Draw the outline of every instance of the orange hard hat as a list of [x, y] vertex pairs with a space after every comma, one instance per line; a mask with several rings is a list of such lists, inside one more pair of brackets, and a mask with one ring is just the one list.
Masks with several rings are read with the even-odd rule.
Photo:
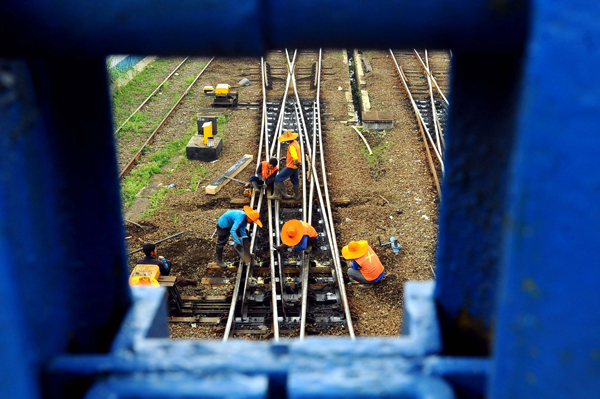
[[244, 210], [247, 216], [261, 228], [263, 227], [262, 223], [259, 219], [260, 215], [258, 211], [254, 210], [250, 207], [248, 206], [244, 206]]
[[278, 137], [278, 139], [280, 142], [289, 141], [296, 139], [298, 137], [298, 133], [294, 133], [289, 130], [286, 130], [283, 135]]
[[343, 247], [342, 251], [342, 255], [343, 255], [345, 259], [356, 259], [362, 257], [366, 253], [368, 249], [368, 245], [367, 241], [363, 240], [361, 241], [354, 241], [350, 242], [347, 246]]
[[290, 220], [283, 225], [281, 235], [281, 241], [286, 245], [290, 246], [294, 246], [298, 244], [302, 239], [304, 235], [304, 227], [301, 221], [294, 219]]

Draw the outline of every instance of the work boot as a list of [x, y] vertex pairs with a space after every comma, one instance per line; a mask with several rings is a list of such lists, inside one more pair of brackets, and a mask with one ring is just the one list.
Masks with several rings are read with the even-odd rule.
[[272, 247], [278, 251], [283, 252], [287, 250], [289, 248], [288, 245], [282, 243], [281, 245], [276, 246]]
[[276, 182], [274, 183], [274, 187], [273, 189], [274, 193], [267, 198], [270, 200], [280, 200], [289, 198], [285, 192], [285, 186], [284, 182]]
[[281, 197], [286, 200], [295, 198], [292, 196], [287, 194], [287, 190], [284, 182], [280, 182], [275, 184], [280, 184], [281, 190]]
[[300, 187], [299, 183], [298, 185], [293, 185], [294, 197], [295, 200], [300, 200], [301, 198]]
[[217, 247], [216, 250], [217, 264], [220, 266], [218, 267], [224, 268], [228, 266], [223, 262], [222, 258], [223, 254], [223, 248], [221, 247]]
[[260, 189], [260, 185], [259, 187], [258, 182], [254, 181], [251, 182], [251, 183], [253, 187], [256, 191], [259, 191]]

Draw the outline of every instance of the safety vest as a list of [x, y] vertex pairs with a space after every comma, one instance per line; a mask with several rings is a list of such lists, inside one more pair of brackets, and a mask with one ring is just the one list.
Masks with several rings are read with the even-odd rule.
[[302, 161], [301, 159], [300, 148], [299, 144], [296, 140], [292, 140], [288, 146], [287, 153], [286, 163], [286, 167], [291, 168], [297, 169], [297, 167], [290, 152], [290, 148], [293, 146], [295, 148], [298, 161], [299, 161], [300, 165]]
[[271, 165], [268, 161], [264, 161], [262, 162], [262, 166], [261, 175], [266, 179], [267, 179], [273, 174], [278, 171], [278, 167], [272, 167], [271, 169]]
[[315, 229], [310, 224], [303, 222], [301, 222], [304, 229], [303, 236], [306, 235], [307, 235], [310, 237], [317, 237], [318, 235]]
[[361, 267], [360, 271], [367, 281], [372, 281], [379, 277], [384, 270], [384, 268], [378, 257], [369, 245], [367, 251], [361, 258], [354, 259]]

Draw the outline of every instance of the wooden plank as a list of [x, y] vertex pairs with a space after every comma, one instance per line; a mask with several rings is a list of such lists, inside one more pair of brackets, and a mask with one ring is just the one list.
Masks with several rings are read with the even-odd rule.
[[231, 285], [231, 283], [230, 279], [226, 278], [202, 278], [201, 283], [204, 285], [216, 286], [220, 286]]
[[217, 317], [200, 317], [198, 321], [199, 324], [204, 324], [217, 325], [221, 323], [221, 318]]
[[173, 316], [168, 319], [170, 323], [186, 322], [190, 322], [192, 323], [196, 322], [196, 318], [194, 317], [175, 317]]
[[210, 184], [211, 185], [206, 186], [206, 194], [214, 195], [226, 184], [231, 180], [225, 177], [225, 176], [233, 178], [247, 166], [253, 159], [253, 155], [245, 154], [244, 156], [228, 169], [220, 176]]
[[175, 282], [177, 278], [176, 276], [161, 276], [158, 278], [158, 282]]
[[200, 296], [185, 295], [181, 295], [181, 299], [184, 301], [204, 301], [205, 299], [204, 297]]

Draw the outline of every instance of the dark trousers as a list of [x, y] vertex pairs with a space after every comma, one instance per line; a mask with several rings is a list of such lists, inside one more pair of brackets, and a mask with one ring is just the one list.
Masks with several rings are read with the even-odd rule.
[[299, 175], [298, 168], [290, 168], [286, 167], [280, 172], [279, 172], [276, 179], [274, 180], [277, 182], [283, 182], [289, 177], [292, 184], [293, 185], [299, 185]]
[[362, 284], [375, 284], [375, 282], [366, 280], [365, 278], [359, 270], [351, 268], [348, 268], [348, 277]]
[[229, 240], [231, 228], [224, 229], [217, 225], [217, 235], [218, 237], [216, 247], [219, 248], [224, 248], [227, 244]]
[[256, 176], [251, 176], [249, 180], [252, 183], [254, 180], [261, 188], [264, 182], [267, 187], [267, 188], [272, 195], [273, 191], [273, 186], [277, 175], [276, 173], [272, 175], [265, 181], [265, 182], [260, 178]]

